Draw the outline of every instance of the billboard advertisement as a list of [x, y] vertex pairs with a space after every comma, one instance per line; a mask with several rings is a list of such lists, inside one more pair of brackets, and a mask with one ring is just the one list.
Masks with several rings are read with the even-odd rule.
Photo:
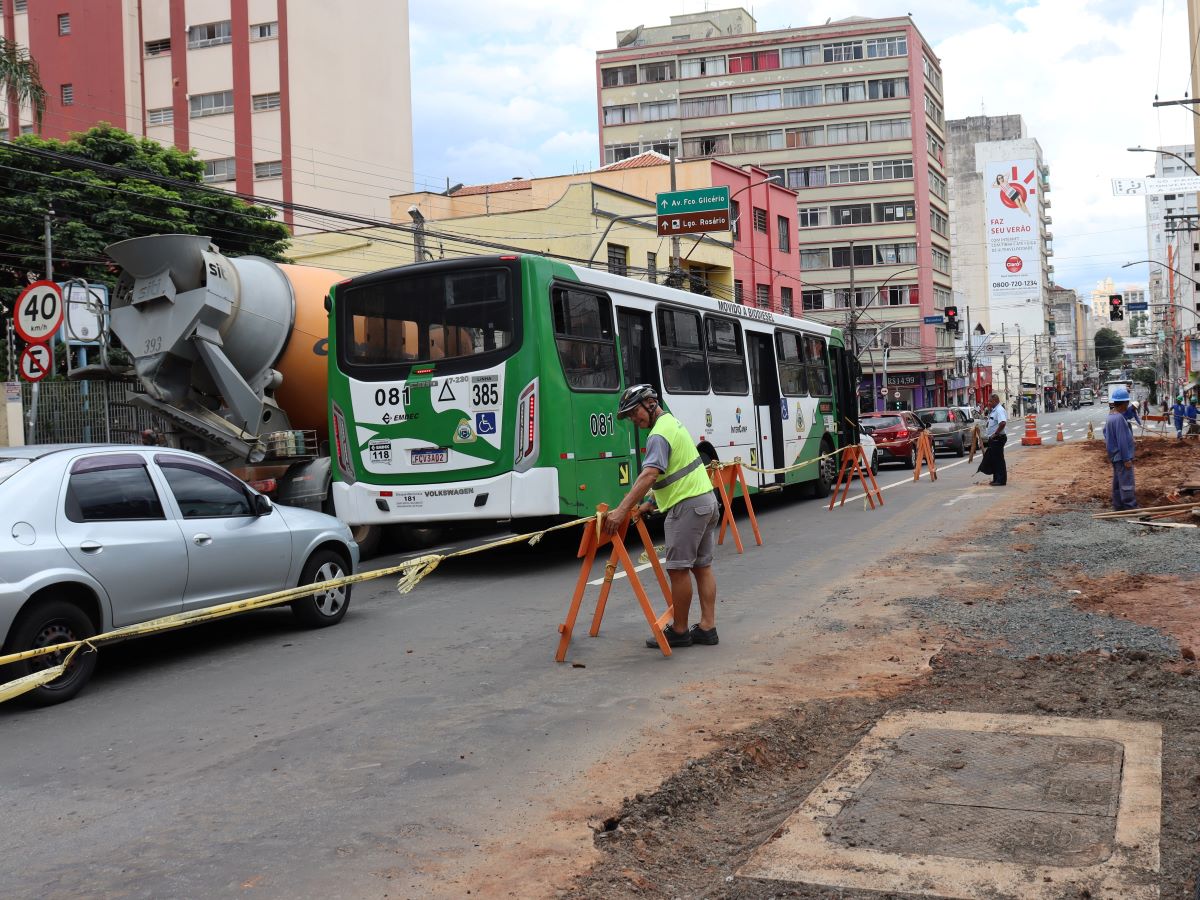
[[1033, 158], [987, 163], [984, 174], [985, 211], [988, 218], [987, 235], [989, 297], [995, 309], [996, 302], [1041, 299], [1040, 195], [1036, 162]]

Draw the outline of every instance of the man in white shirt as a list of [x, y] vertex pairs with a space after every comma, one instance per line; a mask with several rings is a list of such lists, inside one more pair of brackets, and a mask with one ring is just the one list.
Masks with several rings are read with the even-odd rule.
[[992, 475], [991, 486], [1003, 486], [1007, 484], [1007, 469], [1004, 454], [1004, 447], [1007, 441], [1006, 431], [1007, 415], [998, 394], [992, 393], [988, 406], [988, 413], [985, 433], [986, 447], [979, 471]]

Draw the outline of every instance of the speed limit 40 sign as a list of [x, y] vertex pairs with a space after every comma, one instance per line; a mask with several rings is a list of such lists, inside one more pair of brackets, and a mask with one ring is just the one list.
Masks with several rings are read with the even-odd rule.
[[63, 323], [64, 309], [61, 289], [55, 282], [42, 280], [29, 285], [19, 296], [14, 311], [14, 323], [17, 334], [25, 341], [36, 344], [49, 341]]

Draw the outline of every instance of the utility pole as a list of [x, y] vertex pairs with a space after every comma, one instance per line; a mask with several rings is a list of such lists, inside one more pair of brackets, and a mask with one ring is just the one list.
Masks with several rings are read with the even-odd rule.
[[976, 384], [974, 363], [973, 362], [973, 333], [971, 329], [970, 318], [970, 306], [964, 306], [965, 314], [966, 332], [967, 346], [966, 346], [968, 366], [968, 398], [974, 393], [975, 397], [975, 405], [979, 405], [978, 389]]
[[1021, 414], [1024, 414], [1023, 375], [1023, 361], [1022, 338], [1021, 331], [1018, 323], [1015, 327], [1017, 331], [1018, 341], [1018, 395], [1020, 403]]
[[[681, 250], [680, 239], [678, 235], [673, 235], [671, 239], [670, 266], [670, 273], [668, 279], [668, 284], [673, 287], [682, 288], [683, 284], [680, 256]], [[672, 143], [670, 151], [670, 188], [671, 192], [676, 192], [676, 156], [675, 145]], [[741, 298], [734, 298], [745, 302], [745, 296]]]
[[1004, 322], [1002, 325], [1002, 344], [1005, 349], [1002, 355], [1004, 376], [1004, 399], [1010, 409], [1015, 409], [1012, 403], [1010, 395], [1009, 374], [1010, 369], [1008, 359], [1009, 355]]
[[[51, 227], [54, 214], [52, 201], [47, 207], [44, 217], [44, 248], [46, 280], [53, 281], [52, 234]], [[36, 437], [38, 414], [38, 406], [40, 391], [40, 383], [35, 381], [31, 388], [31, 400], [28, 421], [28, 432], [27, 442], [31, 444], [36, 443]], [[50, 372], [54, 373], [54, 346], [52, 338], [48, 343], [51, 357], [50, 362]]]

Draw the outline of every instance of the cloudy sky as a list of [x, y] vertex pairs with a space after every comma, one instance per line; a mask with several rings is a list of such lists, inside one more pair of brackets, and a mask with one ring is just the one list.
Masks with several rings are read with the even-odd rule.
[[[1065, 286], [1091, 291], [1097, 280], [1110, 275], [1120, 283], [1146, 282], [1146, 266], [1121, 270], [1121, 263], [1147, 257], [1143, 200], [1111, 196], [1111, 177], [1151, 173], [1153, 156], [1126, 152], [1126, 147], [1190, 143], [1192, 114], [1183, 107], [1152, 108], [1154, 98], [1181, 99], [1189, 89], [1185, 0], [926, 0], [761, 0], [750, 6], [760, 31], [817, 24], [851, 15], [886, 16], [909, 12], [942, 61], [947, 118], [1020, 113], [1051, 167], [1055, 279]], [[642, 24], [665, 25], [673, 14], [703, 11], [705, 0], [612, 0], [597, 4], [549, 3], [539, 0], [414, 0], [410, 3], [416, 180], [431, 188], [445, 190], [446, 179], [467, 184], [593, 169], [599, 164], [595, 101], [595, 51], [615, 46], [615, 32]], [[712, 0], [709, 9], [733, 6]]]

